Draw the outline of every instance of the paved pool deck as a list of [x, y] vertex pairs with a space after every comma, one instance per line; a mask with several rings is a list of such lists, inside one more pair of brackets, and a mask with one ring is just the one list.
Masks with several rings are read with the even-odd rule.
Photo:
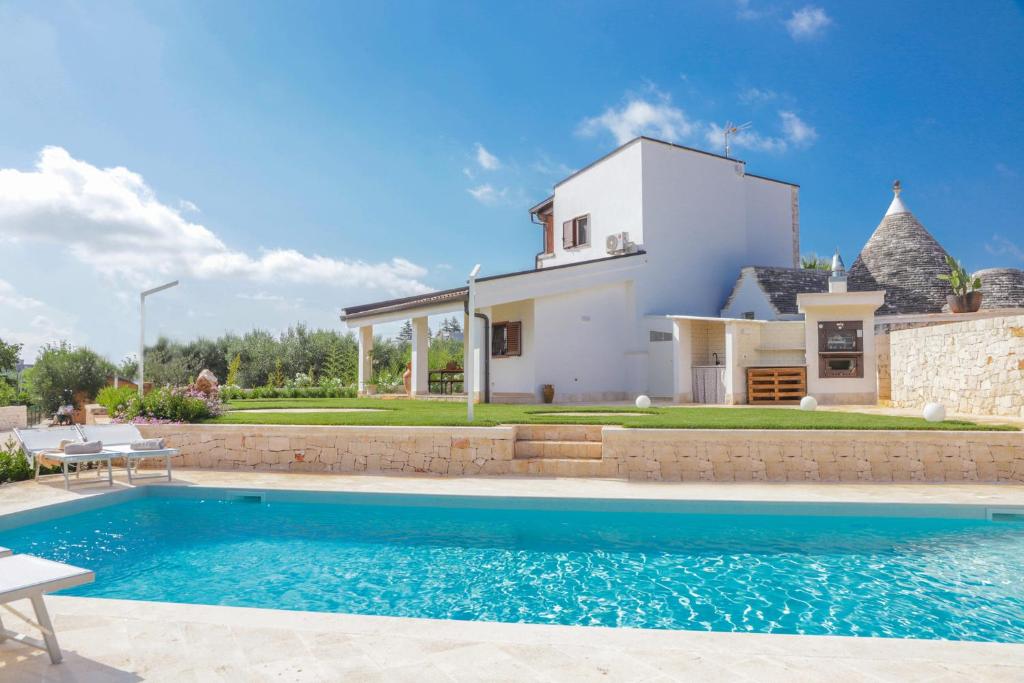
[[[52, 596], [47, 599], [65, 654], [65, 663], [53, 667], [44, 654], [9, 643], [0, 643], [0, 681], [363, 681], [588, 681], [805, 681], [1024, 681], [1024, 645], [891, 639], [641, 630], [433, 620]], [[695, 484], [590, 479], [520, 478], [444, 478], [191, 470], [177, 472], [175, 484], [226, 487], [469, 495], [810, 502], [943, 503], [1024, 506], [1024, 485], [882, 484]], [[111, 492], [111, 488], [84, 475], [80, 486], [67, 493], [59, 483], [24, 482], [0, 487], [0, 514]], [[5, 625], [22, 631], [26, 626], [5, 614]], [[119, 477], [113, 491], [128, 485]], [[140, 485], [165, 485], [151, 480]]]

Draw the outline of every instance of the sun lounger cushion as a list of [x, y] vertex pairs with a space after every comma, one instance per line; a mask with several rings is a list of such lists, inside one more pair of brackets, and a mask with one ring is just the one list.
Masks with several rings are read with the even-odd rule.
[[90, 442], [68, 444], [64, 448], [64, 453], [68, 455], [75, 455], [101, 453], [102, 449], [102, 442], [98, 441], [88, 441]]
[[152, 438], [135, 441], [130, 444], [131, 450], [136, 451], [161, 450], [165, 448], [165, 440], [162, 438]]

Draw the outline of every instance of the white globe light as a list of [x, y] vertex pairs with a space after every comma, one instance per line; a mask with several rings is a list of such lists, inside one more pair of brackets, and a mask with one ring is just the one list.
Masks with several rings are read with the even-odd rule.
[[813, 411], [817, 409], [818, 403], [816, 399], [812, 396], [804, 396], [801, 400], [799, 406], [801, 410], [808, 411]]
[[945, 408], [941, 403], [931, 402], [925, 405], [923, 411], [923, 416], [926, 421], [933, 422], [940, 422], [945, 420], [946, 414]]
[[651, 399], [645, 395], [641, 395], [636, 398], [635, 403], [636, 407], [640, 409], [645, 409], [650, 408], [651, 404]]

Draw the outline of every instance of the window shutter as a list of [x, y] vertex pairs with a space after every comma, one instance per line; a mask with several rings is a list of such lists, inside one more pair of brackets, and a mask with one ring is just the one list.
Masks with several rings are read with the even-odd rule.
[[507, 322], [506, 332], [507, 336], [507, 355], [512, 356], [521, 356], [521, 321]]
[[570, 220], [563, 222], [563, 248], [569, 249], [574, 246], [574, 220]]

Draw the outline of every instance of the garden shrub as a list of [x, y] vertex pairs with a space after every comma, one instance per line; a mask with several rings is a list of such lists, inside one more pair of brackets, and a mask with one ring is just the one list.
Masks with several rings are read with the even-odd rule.
[[0, 445], [0, 484], [30, 479], [33, 475], [32, 467], [20, 447], [13, 440], [9, 440], [4, 444]]
[[125, 386], [116, 388], [112, 386], [107, 386], [99, 391], [96, 398], [97, 403], [107, 409], [109, 416], [115, 416], [124, 412], [131, 403], [138, 398], [138, 389], [129, 386]]

